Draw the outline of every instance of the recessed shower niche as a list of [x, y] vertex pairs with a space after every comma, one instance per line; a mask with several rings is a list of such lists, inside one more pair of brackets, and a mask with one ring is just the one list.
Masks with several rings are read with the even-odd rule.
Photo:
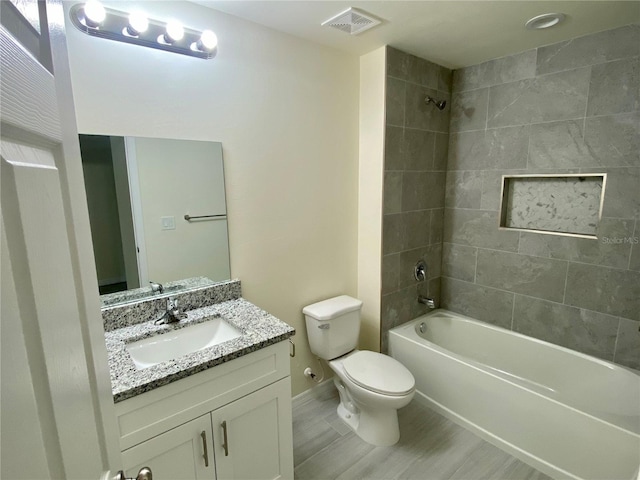
[[599, 221], [601, 217], [606, 181], [606, 174], [579, 174], [541, 175], [502, 175], [502, 186], [500, 220], [500, 228], [549, 234], [564, 235], [595, 239]]

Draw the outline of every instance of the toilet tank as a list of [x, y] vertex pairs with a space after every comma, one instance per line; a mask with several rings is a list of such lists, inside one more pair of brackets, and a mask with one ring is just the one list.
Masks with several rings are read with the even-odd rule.
[[306, 320], [307, 334], [312, 353], [325, 360], [331, 360], [341, 356], [353, 350], [357, 347], [360, 325], [360, 312], [363, 302], [350, 296], [343, 295], [325, 300], [305, 307], [303, 311]]

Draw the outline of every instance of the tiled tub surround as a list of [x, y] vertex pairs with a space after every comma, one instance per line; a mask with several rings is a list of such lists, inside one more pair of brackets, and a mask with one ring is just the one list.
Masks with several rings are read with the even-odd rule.
[[[640, 25], [629, 25], [454, 71], [442, 257], [442, 304], [444, 308], [617, 363], [640, 370], [640, 166]], [[602, 218], [597, 229], [597, 240], [498, 229], [501, 175], [567, 173], [608, 173]]]
[[[381, 351], [386, 352], [388, 330], [426, 312], [427, 307], [417, 302], [418, 294], [431, 296], [440, 304], [440, 280], [445, 174], [447, 157], [451, 70], [387, 46], [386, 108], [384, 182], [381, 326]], [[428, 264], [428, 282], [418, 283], [413, 277], [413, 267], [420, 258]], [[424, 101], [426, 95], [448, 102], [443, 112]]]
[[[206, 306], [200, 305], [188, 311], [188, 318], [177, 323], [166, 325], [153, 325], [155, 316], [139, 321], [142, 317], [130, 316], [130, 322], [126, 322], [127, 317], [118, 315], [119, 322], [117, 328], [106, 331], [105, 337], [108, 354], [113, 396], [116, 403], [194, 374], [284, 340], [295, 334], [295, 330], [285, 323], [249, 302], [239, 297], [240, 281], [231, 281], [219, 286], [217, 301], [215, 295], [209, 292], [210, 301]], [[136, 368], [126, 348], [129, 343], [204, 322], [211, 316], [220, 316], [234, 327], [241, 331], [242, 336], [215, 346], [140, 370]], [[233, 298], [228, 298], [235, 288], [238, 295], [232, 294]]]

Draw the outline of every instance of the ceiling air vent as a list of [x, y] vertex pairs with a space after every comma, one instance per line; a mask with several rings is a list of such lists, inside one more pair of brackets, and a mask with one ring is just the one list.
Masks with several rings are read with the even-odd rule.
[[352, 7], [321, 24], [323, 26], [329, 26], [353, 35], [359, 34], [382, 23], [382, 21], [363, 11]]

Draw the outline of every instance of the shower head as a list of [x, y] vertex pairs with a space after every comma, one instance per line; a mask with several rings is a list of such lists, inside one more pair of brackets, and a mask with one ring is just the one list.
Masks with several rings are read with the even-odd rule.
[[446, 105], [446, 101], [444, 100], [439, 101], [427, 95], [425, 98], [425, 104], [432, 103], [440, 110], [444, 109]]

